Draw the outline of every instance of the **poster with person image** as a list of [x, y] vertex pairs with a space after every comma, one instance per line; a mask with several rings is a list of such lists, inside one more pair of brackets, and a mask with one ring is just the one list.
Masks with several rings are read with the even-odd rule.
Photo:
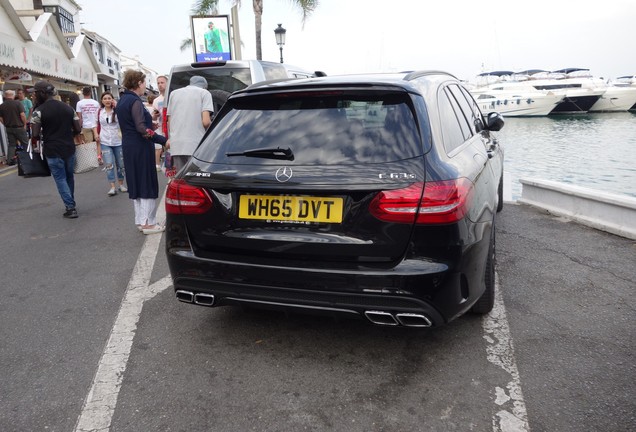
[[229, 16], [225, 15], [218, 15], [216, 16], [191, 16], [191, 22], [193, 37], [193, 44], [195, 57], [195, 61], [200, 62], [207, 61], [232, 60], [229, 26]]

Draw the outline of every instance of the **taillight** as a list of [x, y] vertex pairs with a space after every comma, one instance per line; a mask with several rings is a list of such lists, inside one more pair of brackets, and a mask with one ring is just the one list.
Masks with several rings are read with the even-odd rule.
[[189, 215], [198, 214], [203, 214], [211, 208], [212, 204], [211, 198], [205, 190], [201, 188], [187, 184], [183, 179], [173, 179], [168, 185], [166, 193], [165, 204], [166, 213], [173, 214]]
[[473, 193], [473, 183], [464, 177], [456, 180], [420, 182], [413, 184], [406, 188], [394, 190], [383, 191], [377, 194], [370, 205], [370, 213], [382, 221], [402, 223], [435, 224], [444, 224], [451, 223], [461, 220], [466, 214], [469, 208]]
[[162, 109], [162, 132], [163, 136], [167, 139], [169, 137], [168, 132], [167, 113], [167, 106], [164, 105]]

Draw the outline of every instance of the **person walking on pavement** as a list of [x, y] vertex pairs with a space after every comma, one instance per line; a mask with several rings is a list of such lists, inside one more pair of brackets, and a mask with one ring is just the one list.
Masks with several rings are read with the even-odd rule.
[[[153, 121], [158, 122], [158, 127], [154, 132], [160, 135], [164, 136], [163, 129], [163, 109], [165, 92], [167, 84], [167, 76], [161, 75], [157, 77], [157, 85], [160, 94], [156, 97], [152, 103], [154, 109], [152, 113]], [[155, 143], [155, 159], [157, 171], [160, 171], [161, 167], [161, 157], [163, 150], [163, 146]]]
[[54, 98], [55, 90], [53, 85], [45, 81], [37, 81], [32, 90], [36, 96], [36, 106], [32, 115], [32, 135], [34, 139], [42, 138], [42, 149], [62, 200], [65, 206], [64, 218], [78, 218], [74, 196], [74, 181], [75, 149], [74, 136], [80, 135], [81, 129], [78, 116], [70, 106]]
[[126, 89], [116, 106], [115, 110], [122, 134], [122, 147], [129, 198], [133, 200], [135, 220], [138, 229], [145, 234], [161, 233], [165, 228], [157, 223], [156, 216], [156, 202], [159, 192], [157, 173], [155, 166], [154, 143], [165, 144], [166, 138], [154, 133], [151, 114], [145, 109], [140, 97], [146, 90], [146, 76], [142, 71], [130, 69], [125, 72], [123, 79], [123, 84]]
[[12, 90], [6, 90], [4, 93], [4, 101], [0, 106], [0, 121], [4, 124], [8, 141], [7, 152], [7, 159], [8, 165], [16, 165], [15, 159], [17, 143], [25, 150], [28, 144], [28, 138], [26, 130], [27, 119], [23, 104], [19, 101], [14, 99], [16, 93]]
[[97, 112], [100, 108], [100, 104], [96, 100], [92, 99], [92, 91], [91, 87], [84, 87], [82, 91], [83, 99], [79, 100], [76, 105], [76, 111], [80, 119], [80, 124], [82, 128], [82, 135], [86, 143], [96, 141], [98, 160], [100, 165], [102, 165], [101, 148], [99, 135], [97, 132]]
[[19, 101], [23, 104], [25, 110], [25, 114], [27, 121], [26, 129], [28, 138], [32, 137], [31, 136], [31, 132], [30, 128], [32, 117], [31, 119], [33, 108], [33, 103], [30, 98], [25, 97], [25, 91], [22, 89], [17, 89], [17, 97]]
[[169, 135], [169, 146], [174, 168], [178, 171], [185, 165], [198, 145], [206, 130], [211, 123], [211, 114], [214, 110], [212, 97], [208, 89], [208, 83], [204, 77], [195, 75], [190, 78], [190, 85], [171, 92], [168, 103], [167, 116]]
[[119, 182], [119, 192], [127, 192], [127, 188], [124, 184], [124, 165], [122, 149], [122, 140], [121, 133], [114, 108], [114, 99], [111, 92], [104, 92], [101, 96], [101, 107], [98, 111], [98, 132], [100, 139], [103, 159], [105, 164], [105, 170], [111, 187], [107, 194], [114, 197], [117, 193], [116, 186], [116, 180]]

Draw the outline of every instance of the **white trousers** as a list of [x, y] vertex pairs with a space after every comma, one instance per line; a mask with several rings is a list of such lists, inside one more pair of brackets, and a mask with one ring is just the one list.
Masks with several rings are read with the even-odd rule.
[[156, 204], [156, 199], [145, 199], [139, 198], [133, 200], [134, 207], [135, 221], [135, 225], [154, 225], [157, 223], [156, 218], [157, 207]]

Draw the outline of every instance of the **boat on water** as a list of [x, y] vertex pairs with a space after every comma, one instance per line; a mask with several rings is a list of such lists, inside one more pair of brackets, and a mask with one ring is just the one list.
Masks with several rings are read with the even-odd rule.
[[492, 71], [479, 74], [473, 83], [469, 83], [467, 87], [483, 112], [496, 111], [508, 117], [537, 116], [547, 116], [564, 98], [566, 92], [537, 90], [526, 82], [522, 76], [519, 81], [514, 71]]
[[499, 90], [495, 89], [475, 89], [470, 91], [482, 111], [485, 112], [496, 111], [507, 117], [538, 116], [546, 116], [565, 98], [563, 93], [533, 91], [525, 86], [521, 86], [516, 89]]
[[609, 85], [605, 92], [597, 102], [590, 108], [589, 112], [622, 112], [627, 111], [636, 106], [636, 86], [632, 87], [622, 87], [613, 85]]
[[550, 111], [549, 115], [560, 114], [586, 113], [600, 98], [605, 92], [606, 86], [602, 80], [591, 77], [588, 69], [574, 68], [569, 68], [551, 72], [540, 69], [531, 69], [518, 72], [502, 71], [481, 73], [477, 78], [474, 89], [482, 88], [532, 92], [550, 92], [563, 96], [562, 100]]
[[[629, 75], [627, 76], [623, 76], [619, 77], [612, 81], [611, 85], [624, 88], [625, 87], [636, 87], [636, 75]], [[630, 111], [636, 111], [636, 102], [627, 110]]]
[[561, 92], [565, 93], [564, 99], [552, 110], [550, 114], [568, 114], [585, 113], [589, 111], [592, 107], [602, 96], [605, 93], [607, 86], [602, 79], [593, 77], [588, 69], [580, 68], [567, 68], [550, 72], [536, 69], [526, 71], [518, 72], [514, 75], [515, 79], [527, 82], [537, 90], [541, 90]]

